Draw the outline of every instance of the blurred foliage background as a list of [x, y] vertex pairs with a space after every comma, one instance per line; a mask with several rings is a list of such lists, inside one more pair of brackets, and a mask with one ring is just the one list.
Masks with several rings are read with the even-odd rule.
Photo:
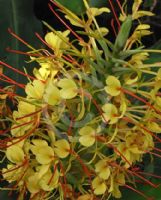
[[[42, 43], [35, 37], [35, 31], [43, 35], [48, 31], [47, 28], [42, 25], [41, 20], [45, 21], [58, 30], [64, 30], [65, 28], [61, 23], [50, 11], [48, 7], [49, 0], [32, 0], [28, 1], [24, 0], [0, 0], [0, 30], [0, 60], [5, 62], [18, 69], [23, 71], [23, 67], [27, 68], [28, 73], [32, 73], [32, 71], [34, 64], [26, 63], [28, 58], [24, 55], [14, 54], [7, 51], [6, 50], [7, 47], [25, 52], [29, 49], [20, 42], [11, 36], [8, 32], [8, 28], [11, 28], [13, 31], [27, 42], [37, 48], [42, 48]], [[145, 23], [149, 23], [154, 34], [144, 39], [143, 43], [146, 47], [150, 47], [154, 48], [161, 49], [161, 0], [144, 0], [143, 5], [144, 9], [153, 11], [155, 14], [155, 16], [146, 18], [143, 19]], [[81, 15], [85, 10], [82, 0], [70, 0], [70, 4], [68, 0], [57, 0], [78, 15]], [[153, 164], [149, 162], [147, 164], [146, 161], [150, 158], [145, 158], [143, 165], [143, 170], [151, 173], [155, 173], [161, 176], [161, 159], [155, 159]], [[145, 185], [140, 185], [141, 190], [142, 190], [149, 196], [154, 196], [156, 200], [161, 200], [161, 187], [155, 189]], [[7, 76], [20, 83], [25, 83], [27, 80], [22, 76], [3, 66], [3, 71]], [[100, 26], [105, 26], [109, 28], [113, 15], [112, 13], [109, 15], [102, 15], [97, 19]], [[92, 6], [101, 7], [107, 5], [110, 9], [110, 6], [107, 0], [89, 0], [89, 4]], [[128, 200], [130, 195], [131, 200], [135, 199], [141, 200], [144, 199], [131, 191], [124, 191], [124, 196], [121, 200]], [[13, 200], [17, 198], [13, 196], [8, 196], [8, 191], [0, 191], [0, 199]], [[150, 54], [150, 62], [160, 62], [161, 58], [160, 54]], [[130, 11], [133, 0], [128, 0], [128, 8]], [[111, 28], [111, 32], [109, 36], [112, 40], [115, 38]], [[116, 5], [116, 1], [114, 0], [113, 1], [117, 13], [119, 11]], [[0, 81], [0, 88], [7, 84], [3, 83], [5, 82]], [[161, 180], [153, 180], [158, 183], [161, 184]], [[22, 94], [21, 90], [17, 89], [17, 92]], [[54, 10], [57, 10], [56, 5]], [[61, 16], [63, 14], [59, 13]], [[123, 2], [122, 0], [119, 2]]]

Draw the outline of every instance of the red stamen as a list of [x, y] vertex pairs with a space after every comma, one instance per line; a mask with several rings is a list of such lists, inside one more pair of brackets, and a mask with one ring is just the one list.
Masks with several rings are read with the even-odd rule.
[[41, 54], [30, 53], [17, 50], [11, 49], [9, 48], [10, 47], [6, 48], [6, 52], [7, 51], [11, 53], [14, 53], [24, 55], [30, 56], [37, 57], [41, 56]]
[[38, 39], [40, 39], [41, 42], [51, 49], [53, 48], [41, 37], [38, 33], [35, 33], [35, 35], [36, 35]]
[[107, 144], [115, 150], [113, 151], [115, 151], [123, 158], [125, 162], [129, 164], [130, 167], [131, 165], [131, 164], [123, 154], [115, 147], [111, 144]]
[[114, 23], [114, 19], [112, 19], [111, 22], [111, 26], [114, 33], [115, 37], [117, 36], [116, 29]]
[[144, 126], [140, 126], [140, 128], [142, 128], [144, 130], [156, 139], [161, 143], [161, 139], [152, 132], [145, 127]]
[[110, 1], [112, 0], [109, 0], [110, 5], [113, 13], [116, 21], [118, 25], [118, 29], [119, 31], [121, 24], [120, 26], [120, 22], [117, 15], [114, 7], [112, 2]]
[[2, 176], [4, 174], [6, 174], [13, 171], [18, 169], [26, 165], [27, 161], [28, 160], [24, 160], [24, 162], [22, 164], [15, 167], [11, 167], [13, 168], [6, 170], [8, 171], [2, 172], [1, 171]]
[[161, 176], [150, 173], [144, 172], [136, 172], [144, 175], [146, 175], [156, 178], [161, 179]]
[[145, 178], [134, 171], [128, 170], [127, 171], [131, 174], [133, 174], [141, 179], [146, 183], [155, 188], [156, 188], [159, 186], [155, 184]]
[[129, 95], [133, 97], [146, 104], [147, 106], [156, 111], [156, 113], [161, 114], [161, 112], [159, 111], [152, 105], [144, 99], [138, 96], [134, 93], [130, 91], [123, 88], [121, 88], [121, 91], [124, 92], [124, 93]]
[[76, 160], [77, 158], [80, 163], [84, 171], [88, 177], [91, 183], [91, 174], [87, 167], [83, 162], [79, 155], [75, 152], [73, 150], [69, 150], [69, 152], [75, 156], [76, 156]]
[[137, 193], [143, 197], [148, 200], [152, 200], [154, 198], [146, 196], [144, 193], [126, 184], [124, 185], [127, 189], [128, 188], [133, 191]]
[[124, 11], [121, 4], [120, 4], [119, 0], [116, 0], [117, 3], [122, 13], [124, 13]]
[[34, 120], [28, 122], [26, 122], [22, 124], [20, 124], [11, 128], [7, 129], [4, 131], [0, 131], [0, 134], [4, 134], [8, 132], [17, 128], [24, 127], [22, 126], [30, 124], [34, 122]]
[[30, 48], [30, 49], [35, 50], [34, 48], [21, 38], [16, 34], [9, 28], [8, 27], [8, 32], [14, 37], [22, 43]]
[[144, 152], [147, 153], [157, 156], [155, 157], [157, 157], [161, 158], [161, 155], [153, 152], [147, 151]]
[[[65, 176], [65, 172], [62, 164], [61, 162], [59, 163], [61, 171], [63, 175], [64, 184], [62, 184], [64, 193], [64, 197], [66, 200], [67, 194], [67, 187], [66, 189], [67, 181]], [[65, 188], [64, 186], [65, 183]]]
[[5, 79], [0, 78], [0, 80], [1, 80], [8, 83], [16, 85], [19, 87], [24, 89], [25, 87], [25, 85], [23, 84], [21, 84], [8, 77], [3, 74], [0, 74], [0, 76], [4, 77]]
[[[62, 20], [60, 16], [56, 13], [51, 5], [52, 4], [48, 4], [48, 5], [50, 9], [54, 14], [61, 22], [67, 29], [71, 31], [71, 32], [80, 42], [84, 42], [84, 41], [81, 37], [76, 34], [77, 33], [73, 31], [70, 26], [67, 25], [64, 20]], [[59, 7], [55, 2], [51, 2], [54, 4]]]
[[25, 72], [19, 71], [21, 70], [16, 69], [9, 65], [1, 61], [0, 60], [0, 64], [5, 66], [14, 71], [20, 74], [33, 80], [37, 79], [36, 78], [24, 73]]
[[0, 92], [2, 92], [6, 94], [10, 97], [13, 98], [14, 96], [18, 96], [21, 97], [21, 96], [16, 94], [16, 93], [5, 91], [5, 90], [0, 88]]
[[[4, 141], [3, 139], [3, 144], [1, 144], [2, 146], [2, 148], [7, 148], [24, 140], [33, 134], [38, 125], [38, 119], [33, 126], [34, 126], [33, 129], [31, 129], [28, 133], [24, 135], [19, 137], [13, 138], [9, 139], [11, 138], [7, 138], [7, 142], [15, 140], [17, 141], [13, 142], [11, 143], [13, 144], [7, 144], [9, 145], [5, 144], [4, 145]], [[19, 140], [16, 139], [20, 138], [19, 139]]]
[[25, 118], [28, 117], [32, 116], [42, 111], [44, 109], [40, 109], [40, 110], [33, 112], [29, 114], [25, 115], [21, 117], [16, 118], [16, 120], [20, 120]]

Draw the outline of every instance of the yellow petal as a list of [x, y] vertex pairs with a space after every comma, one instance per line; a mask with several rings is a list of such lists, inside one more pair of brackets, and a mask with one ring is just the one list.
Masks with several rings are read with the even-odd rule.
[[33, 73], [37, 79], [42, 80], [46, 80], [48, 77], [50, 73], [50, 70], [42, 67], [40, 69], [34, 68]]
[[47, 191], [51, 191], [55, 188], [58, 187], [59, 179], [59, 173], [57, 169], [53, 172], [49, 171], [40, 179], [39, 184], [42, 190]]
[[79, 196], [77, 200], [93, 200], [93, 195], [87, 194]]
[[153, 122], [150, 122], [147, 127], [148, 127], [148, 131], [149, 130], [156, 133], [161, 133], [161, 125], [160, 127], [157, 123]]
[[50, 83], [45, 90], [45, 93], [43, 97], [45, 101], [46, 102], [50, 105], [57, 105], [60, 101], [61, 100], [60, 93], [59, 89], [51, 83]]
[[22, 175], [24, 172], [23, 168], [22, 167], [18, 168], [15, 170], [16, 166], [17, 165], [9, 164], [8, 163], [7, 168], [3, 168], [2, 171], [3, 178], [9, 182], [10, 183], [12, 183], [14, 181], [19, 180]]
[[157, 73], [156, 81], [157, 79], [157, 81], [161, 81], [161, 68], [160, 68]]
[[37, 153], [36, 154], [36, 159], [39, 163], [44, 165], [45, 164], [49, 164], [54, 158], [54, 151], [51, 147], [47, 146], [46, 145], [44, 149], [44, 147], [39, 148]]
[[81, 135], [80, 139], [79, 137], [79, 142], [84, 146], [88, 147], [93, 145], [95, 142], [95, 132], [96, 132], [93, 128], [89, 126], [84, 126], [86, 127], [81, 128], [79, 132], [79, 135]]
[[41, 99], [43, 96], [45, 85], [39, 80], [35, 80], [31, 83], [28, 83], [25, 88], [25, 92], [26, 92], [28, 98], [39, 99]]
[[56, 35], [52, 32], [48, 32], [45, 36], [45, 41], [53, 48], [57, 48], [58, 44], [57, 40], [59, 40], [58, 36]]
[[[58, 35], [52, 32], [47, 33], [45, 37], [45, 41], [51, 46], [52, 49], [53, 47], [53, 50], [57, 51], [61, 49], [66, 48], [67, 45], [65, 41], [63, 41], [63, 39], [65, 40], [69, 34], [71, 32], [69, 30], [63, 31], [65, 32], [58, 31]], [[60, 37], [59, 35], [60, 33]]]
[[84, 126], [86, 127], [81, 128], [79, 132], [79, 134], [83, 136], [84, 135], [95, 135], [95, 131], [96, 132], [93, 128], [89, 126]]
[[45, 175], [49, 169], [50, 168], [50, 164], [46, 165], [41, 165], [36, 168], [36, 169], [38, 173], [38, 178], [41, 179], [43, 175]]
[[64, 78], [65, 79], [60, 80], [58, 84], [59, 87], [63, 89], [60, 90], [60, 96], [64, 99], [70, 99], [74, 98], [77, 94], [77, 88], [78, 90], [76, 83], [72, 80]]
[[157, 96], [156, 98], [156, 102], [159, 107], [161, 107], [161, 97]]
[[132, 8], [132, 13], [136, 13], [138, 10], [142, 2], [142, 0], [134, 0], [134, 2]]
[[94, 194], [99, 195], [101, 195], [105, 193], [107, 188], [106, 184], [105, 183], [101, 178], [97, 177], [92, 181], [92, 186], [94, 190]]
[[107, 161], [103, 160], [100, 160], [95, 166], [95, 171], [98, 173], [99, 177], [103, 179], [103, 180], [107, 180], [109, 177], [111, 173], [110, 170], [109, 166], [107, 165]]
[[104, 105], [103, 104], [102, 110], [106, 113], [103, 113], [103, 115], [106, 121], [108, 122], [109, 120], [109, 124], [113, 124], [117, 122], [119, 117], [118, 115], [118, 111], [115, 105], [109, 103]]
[[114, 76], [108, 76], [106, 80], [107, 87], [106, 85], [105, 90], [105, 91], [112, 96], [118, 96], [120, 94], [120, 90], [121, 86], [120, 81]]
[[148, 24], [141, 24], [137, 26], [136, 30], [141, 30], [150, 29], [150, 25]]
[[63, 139], [59, 140], [58, 140], [54, 143], [55, 149], [54, 147], [55, 153], [56, 153], [58, 157], [62, 158], [66, 158], [69, 154], [70, 146], [67, 140]]
[[28, 189], [30, 193], [34, 194], [38, 192], [39, 192], [40, 188], [41, 189], [38, 182], [39, 182], [39, 177], [38, 173], [35, 173], [35, 174], [29, 177], [27, 181], [27, 185], [26, 183], [27, 189]]
[[124, 77], [125, 79], [125, 83], [128, 85], [130, 85], [137, 82], [135, 81], [138, 81], [138, 77], [139, 78], [137, 74], [133, 73], [130, 75], [125, 75]]
[[110, 13], [110, 10], [108, 8], [104, 7], [100, 8], [99, 8], [94, 7], [90, 8], [86, 11], [90, 14], [88, 15], [96, 16], [100, 15], [105, 12], [108, 13]]
[[93, 135], [84, 135], [80, 137], [79, 140], [79, 141], [83, 146], [87, 147], [92, 146], [95, 142], [95, 136]]
[[[73, 19], [73, 16], [68, 15], [65, 15], [65, 18], [69, 20], [71, 24], [78, 27], [82, 27], [83, 29], [84, 25], [82, 25], [82, 23], [80, 19], [79, 19], [75, 14]], [[71, 14], [73, 15], [73, 13]]]
[[44, 148], [48, 147], [48, 143], [44, 140], [37, 139], [33, 139], [32, 142], [34, 145], [30, 145], [32, 146], [30, 147], [32, 152], [34, 152], [32, 153], [36, 155], [38, 153], [40, 148]]
[[94, 33], [94, 34], [97, 38], [97, 35], [99, 38], [100, 34], [100, 32], [102, 36], [104, 36], [108, 34], [109, 32], [109, 30], [108, 29], [104, 27], [100, 27], [99, 30], [95, 30]]
[[29, 103], [22, 101], [20, 101], [18, 105], [18, 111], [22, 116], [25, 115], [32, 113], [36, 111], [36, 109], [35, 105], [33, 105]]
[[9, 161], [13, 162], [14, 163], [21, 163], [25, 160], [24, 159], [25, 156], [23, 151], [22, 148], [17, 145], [13, 145], [13, 146], [8, 147], [6, 151], [6, 155]]
[[122, 195], [119, 189], [119, 187], [116, 183], [116, 185], [114, 185], [114, 188], [112, 192], [112, 196], [116, 198], [121, 198], [122, 196]]
[[132, 16], [133, 20], [136, 19], [141, 18], [139, 17], [149, 16], [153, 16], [154, 14], [152, 12], [148, 11], [139, 10], [139, 12], [138, 10], [136, 14]]

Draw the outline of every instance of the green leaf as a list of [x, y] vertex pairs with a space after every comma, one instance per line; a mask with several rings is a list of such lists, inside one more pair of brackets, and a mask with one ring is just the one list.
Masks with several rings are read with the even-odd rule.
[[132, 17], [129, 15], [123, 23], [121, 27], [115, 42], [114, 49], [114, 55], [116, 52], [116, 54], [120, 52], [123, 48], [129, 36], [131, 30], [132, 24]]
[[[144, 185], [145, 184], [141, 184], [138, 186], [138, 190], [145, 194], [148, 197], [152, 197], [148, 199], [151, 200], [149, 199], [153, 200], [151, 199], [160, 200], [161, 200], [161, 185], [157, 188], [153, 188], [152, 186]], [[125, 190], [124, 191], [122, 195], [122, 198], [119, 200], [125, 200], [129, 199], [130, 196], [130, 200], [145, 200], [145, 198], [133, 191], [127, 189]], [[161, 181], [159, 180], [153, 180], [152, 182], [156, 184], [156, 185], [161, 183]]]
[[[12, 0], [4, 1], [6, 0], [1, 0], [0, 3], [1, 16], [0, 21], [0, 29], [1, 27], [0, 36], [1, 40], [0, 51], [0, 60], [1, 60], [7, 63], [17, 69], [23, 71], [23, 67], [26, 67], [27, 71], [31, 73], [33, 69], [29, 63], [29, 66], [24, 62], [29, 58], [25, 56], [7, 52], [6, 49], [8, 47], [12, 49], [14, 49], [25, 52], [30, 50], [26, 47], [26, 46], [10, 35], [7, 30], [10, 28], [18, 35], [30, 44], [34, 44], [35, 47], [39, 47], [42, 46], [41, 42], [37, 39], [34, 33], [37, 32], [41, 33], [41, 24], [35, 17], [33, 11], [33, 0], [28, 1], [24, 0]], [[13, 79], [18, 82], [23, 83], [27, 80], [24, 76], [20, 75], [5, 67], [4, 68], [4, 73], [9, 77]]]
[[108, 1], [106, 0], [89, 0], [89, 3], [91, 7], [103, 7], [107, 6]]
[[[69, 4], [69, 0], [55, 0], [57, 1], [70, 10], [76, 14], [79, 15], [83, 14], [85, 11], [85, 7], [83, 1], [84, 0], [70, 0], [70, 2]], [[89, 3], [90, 7], [100, 7], [107, 6], [107, 1], [105, 0], [88, 0], [87, 2]]]
[[85, 6], [84, 5], [83, 0], [70, 0], [70, 2], [69, 4], [69, 0], [56, 0], [63, 5], [65, 7], [73, 12], [78, 15], [82, 14], [85, 10]]

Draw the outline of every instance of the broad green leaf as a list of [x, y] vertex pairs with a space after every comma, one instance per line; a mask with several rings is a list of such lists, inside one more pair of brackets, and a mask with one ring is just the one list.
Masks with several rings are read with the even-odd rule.
[[[28, 73], [31, 73], [33, 69], [32, 70], [31, 64], [28, 64], [24, 61], [29, 59], [25, 56], [7, 52], [6, 49], [8, 47], [12, 49], [14, 49], [25, 52], [30, 50], [23, 44], [9, 34], [7, 30], [10, 28], [18, 35], [22, 38], [27, 42], [32, 45], [39, 48], [43, 45], [42, 44], [37, 38], [36, 39], [35, 32], [37, 32], [41, 33], [41, 24], [36, 18], [34, 15], [33, 10], [33, 0], [28, 1], [24, 0], [10, 0], [6, 1], [4, 0], [0, 0], [0, 11], [1, 9], [0, 18], [0, 29], [1, 27], [0, 36], [1, 41], [0, 50], [0, 60], [1, 60], [7, 63], [17, 69], [23, 71], [23, 67], [26, 67]], [[9, 77], [20, 83], [25, 83], [26, 78], [21, 75], [20, 75], [5, 67], [4, 68], [4, 73]], [[4, 82], [0, 84], [4, 85]]]
[[[76, 14], [79, 15], [83, 14], [85, 11], [85, 7], [83, 1], [84, 0], [70, 0], [70, 2], [69, 4], [69, 0], [55, 0], [57, 1], [70, 10]], [[88, 4], [89, 2], [90, 7], [103, 7], [107, 6], [108, 2], [105, 0], [87, 0]]]

